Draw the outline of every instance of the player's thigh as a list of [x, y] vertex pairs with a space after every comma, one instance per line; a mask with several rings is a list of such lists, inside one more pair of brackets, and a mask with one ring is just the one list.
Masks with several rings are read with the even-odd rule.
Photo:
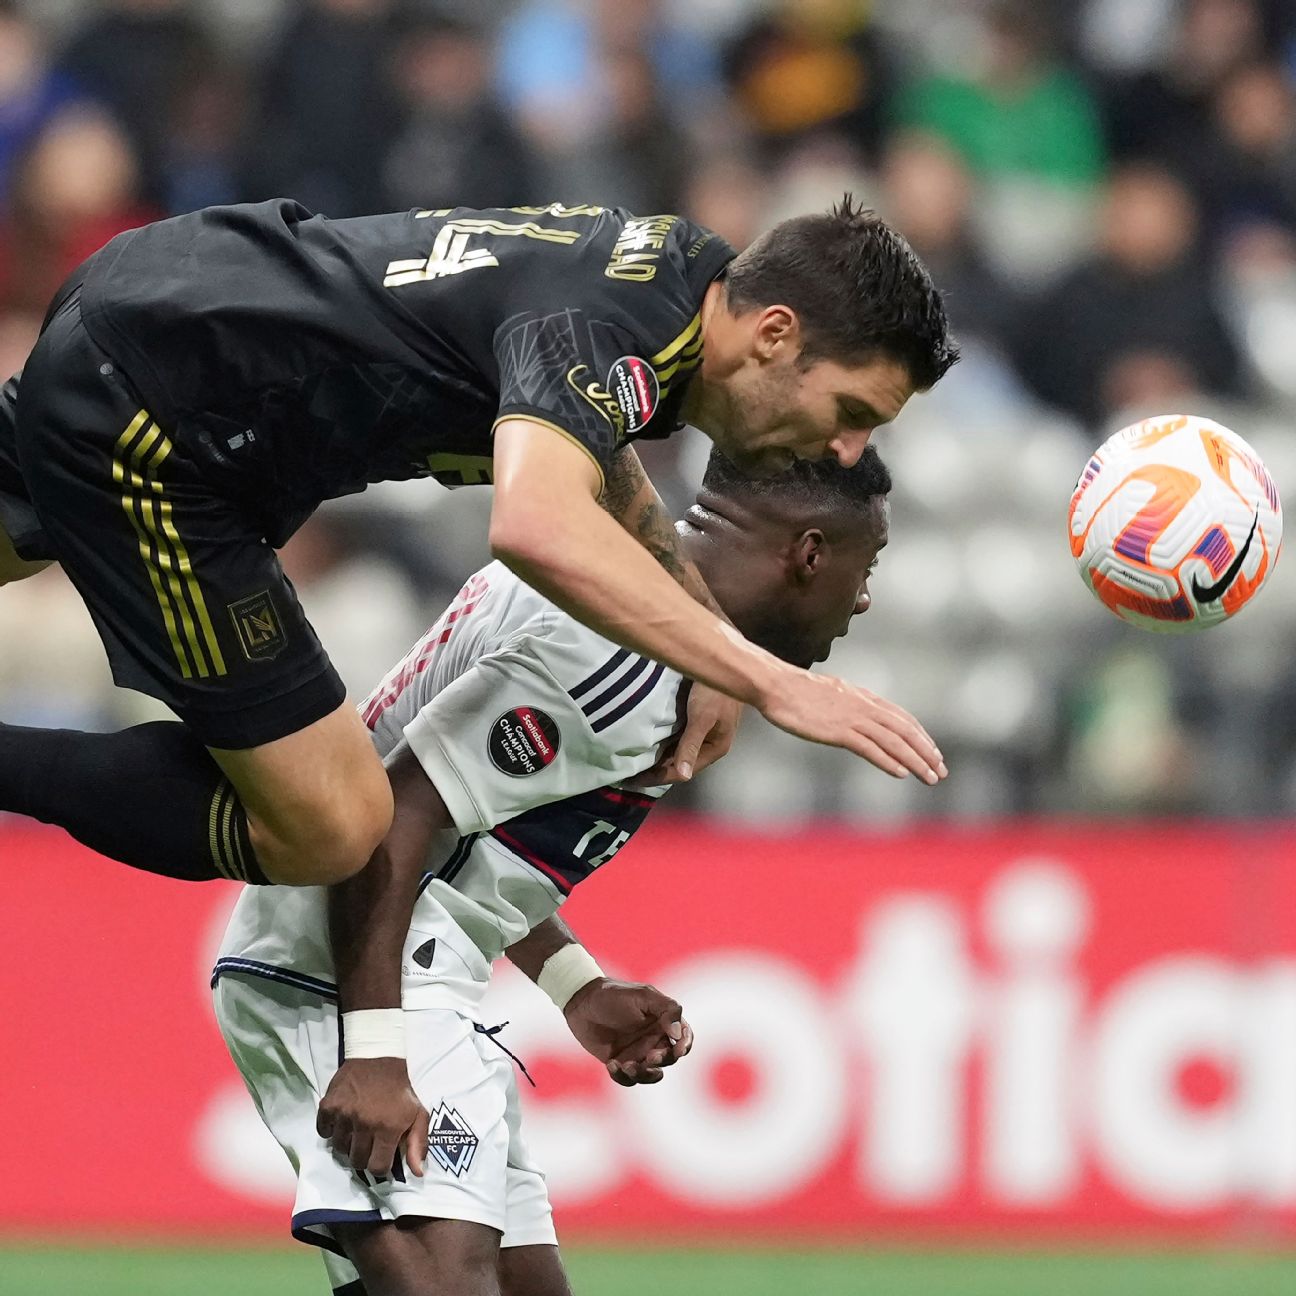
[[533, 1245], [501, 1248], [499, 1264], [501, 1296], [573, 1296], [558, 1247], [554, 1245]]
[[[214, 485], [199, 429], [164, 426], [148, 409], [120, 364], [96, 345], [81, 322], [78, 296], [74, 292], [51, 317], [22, 374], [14, 438], [21, 483], [41, 529], [40, 554], [16, 544], [20, 557], [58, 559], [85, 601], [105, 643], [117, 683], [151, 694], [170, 705], [208, 747], [245, 748], [268, 743], [303, 728], [337, 708], [343, 691], [264, 535], [265, 525], [243, 500]], [[0, 401], [0, 441], [5, 406]]]
[[312, 885], [339, 881], [363, 866], [391, 824], [393, 805], [390, 785], [369, 733], [353, 706], [343, 700], [334, 710], [297, 731], [259, 746], [240, 749], [208, 748], [238, 794], [248, 816], [252, 840], [261, 867], [273, 883]]
[[482, 1224], [453, 1219], [406, 1219], [393, 1223], [343, 1223], [334, 1226], [335, 1235], [358, 1272], [365, 1296], [499, 1296], [499, 1232]]

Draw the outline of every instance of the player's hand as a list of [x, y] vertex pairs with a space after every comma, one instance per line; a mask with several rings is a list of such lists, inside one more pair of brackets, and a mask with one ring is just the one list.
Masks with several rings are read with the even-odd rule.
[[625, 1086], [660, 1082], [666, 1068], [688, 1054], [693, 1044], [693, 1033], [676, 1001], [649, 985], [600, 978], [588, 984], [574, 995], [563, 1012], [574, 1036], [588, 1052], [603, 1063], [613, 1081]]
[[760, 708], [765, 717], [779, 727], [799, 737], [852, 751], [897, 779], [911, 773], [933, 785], [948, 775], [941, 753], [923, 727], [908, 712], [873, 693], [831, 677], [793, 668], [783, 671]]
[[741, 718], [742, 704], [726, 695], [697, 682], [691, 684], [688, 695], [686, 727], [669, 752], [654, 768], [634, 780], [635, 785], [649, 787], [685, 782], [727, 754], [731, 747]]
[[416, 1176], [422, 1177], [428, 1144], [430, 1117], [410, 1085], [406, 1063], [401, 1057], [345, 1060], [335, 1074], [319, 1106], [316, 1131], [329, 1142], [335, 1154], [348, 1161], [357, 1170], [376, 1175], [391, 1175], [398, 1149], [403, 1151], [405, 1162]]

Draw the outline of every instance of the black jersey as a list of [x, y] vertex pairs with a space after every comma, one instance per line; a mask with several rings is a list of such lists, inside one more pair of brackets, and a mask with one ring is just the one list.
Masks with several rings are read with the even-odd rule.
[[635, 438], [665, 436], [677, 427], [684, 390], [701, 357], [700, 307], [706, 290], [735, 253], [721, 238], [675, 215], [635, 217], [621, 209], [580, 206], [478, 210], [460, 208], [331, 220], [281, 200], [198, 211], [120, 235], [90, 261], [84, 284], [81, 314], [95, 342], [118, 359], [156, 418], [235, 496], [260, 503], [264, 516], [284, 520], [375, 481], [432, 476], [448, 485], [490, 482], [492, 428], [503, 416], [524, 415], [550, 424], [583, 446], [604, 470], [618, 446]]

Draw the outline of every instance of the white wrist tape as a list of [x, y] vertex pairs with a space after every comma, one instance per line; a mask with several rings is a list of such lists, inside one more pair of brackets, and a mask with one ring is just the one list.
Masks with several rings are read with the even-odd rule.
[[583, 946], [573, 943], [562, 947], [545, 961], [536, 982], [560, 1010], [565, 1009], [566, 1005], [577, 992], [592, 981], [603, 978], [605, 974], [598, 964]]
[[402, 1008], [359, 1010], [342, 1013], [344, 1059], [406, 1058], [406, 1030]]

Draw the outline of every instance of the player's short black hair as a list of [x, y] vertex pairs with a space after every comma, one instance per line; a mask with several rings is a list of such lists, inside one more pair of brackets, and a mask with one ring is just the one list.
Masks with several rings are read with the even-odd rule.
[[773, 477], [756, 480], [747, 477], [716, 449], [712, 451], [702, 482], [702, 490], [723, 498], [738, 500], [778, 500], [824, 512], [862, 512], [878, 497], [886, 497], [892, 489], [891, 474], [875, 449], [869, 445], [853, 468], [845, 468], [833, 457], [815, 461], [799, 460], [788, 470]]
[[803, 360], [828, 359], [853, 365], [880, 353], [904, 364], [916, 388], [928, 390], [960, 357], [951, 336], [943, 301], [928, 272], [906, 241], [874, 212], [860, 207], [849, 193], [829, 212], [786, 219], [756, 240], [729, 265], [725, 281], [728, 305], [734, 312], [785, 304], [797, 313], [804, 335]]

